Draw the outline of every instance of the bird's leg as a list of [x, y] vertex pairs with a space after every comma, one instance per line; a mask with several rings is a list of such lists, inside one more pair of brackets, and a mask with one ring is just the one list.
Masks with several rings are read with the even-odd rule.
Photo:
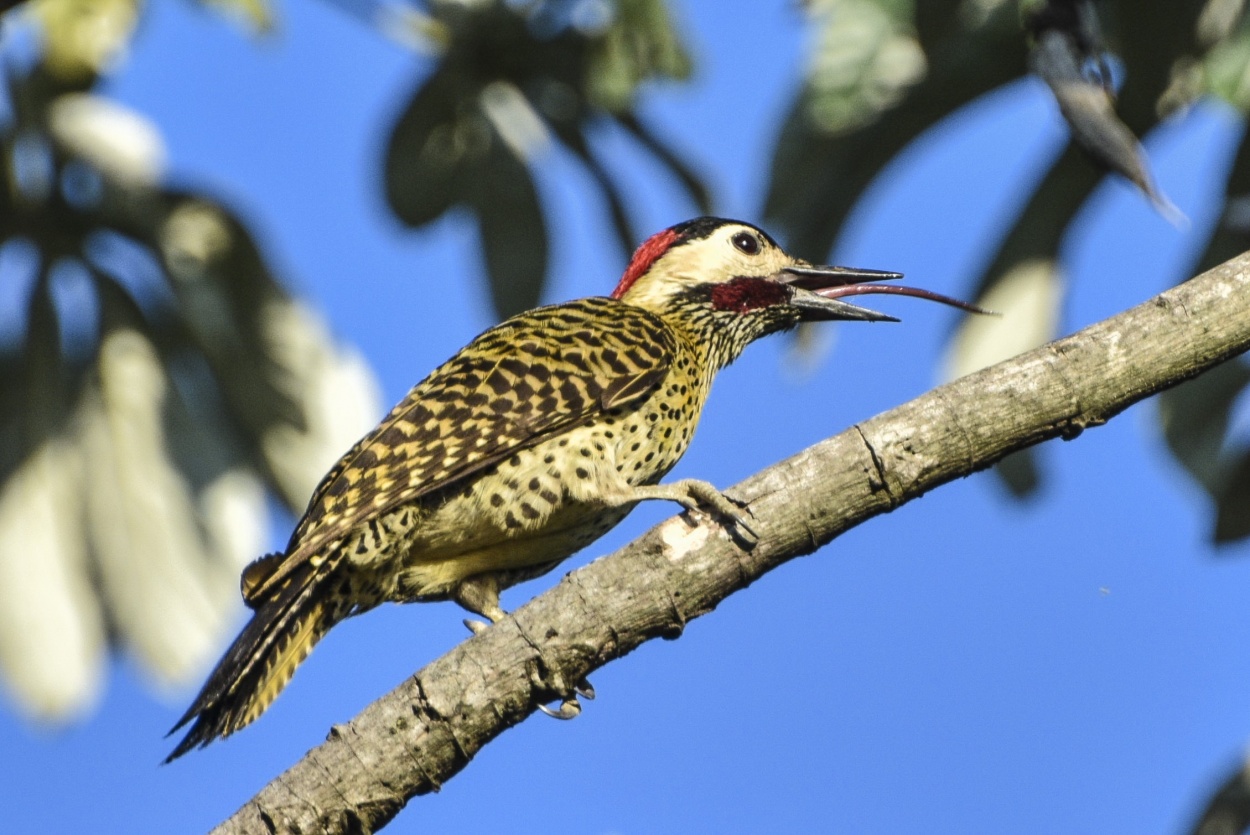
[[[499, 586], [497, 574], [487, 573], [474, 576], [460, 582], [452, 593], [452, 598], [464, 608], [489, 619], [493, 623], [497, 623], [507, 615], [499, 605]], [[579, 694], [588, 699], [595, 699], [594, 687], [584, 677], [574, 687], [574, 693], [564, 698], [558, 708], [553, 709], [539, 704], [539, 709], [553, 718], [572, 719], [580, 714], [581, 706], [577, 699]], [[488, 628], [486, 623], [472, 619], [465, 619], [464, 624], [475, 635]]]
[[709, 513], [730, 528], [730, 532], [738, 535], [748, 544], [753, 544], [760, 539], [750, 526], [742, 512], [750, 513], [749, 509], [732, 501], [709, 482], [695, 479], [683, 479], [664, 484], [625, 487], [618, 493], [612, 495], [608, 498], [617, 503], [648, 500], [670, 500], [695, 513]]
[[[507, 615], [499, 605], [499, 588], [497, 576], [488, 573], [473, 576], [459, 582], [452, 593], [452, 599], [462, 607], [488, 619], [493, 623], [497, 623]], [[464, 624], [475, 635], [487, 628], [487, 624], [473, 619], [464, 619]]]
[[[637, 486], [621, 484], [614, 490], [606, 491], [602, 498], [609, 506], [647, 500], [670, 500], [695, 513], [708, 512], [723, 522], [728, 522], [731, 533], [741, 537], [749, 546], [760, 539], [748, 524], [741, 510], [750, 511], [744, 506], [739, 506], [708, 482], [694, 479], [683, 479], [669, 484]], [[571, 719], [580, 714], [581, 708], [577, 694], [593, 700], [595, 696], [594, 688], [584, 677], [574, 687], [574, 693], [563, 699], [558, 708], [554, 709], [539, 704], [539, 710], [554, 718]]]

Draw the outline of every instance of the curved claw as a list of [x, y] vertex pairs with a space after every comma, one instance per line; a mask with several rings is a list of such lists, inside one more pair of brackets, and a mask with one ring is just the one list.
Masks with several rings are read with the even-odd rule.
[[564, 720], [573, 719], [580, 715], [582, 708], [578, 700], [579, 695], [589, 700], [595, 699], [596, 694], [593, 686], [587, 679], [583, 678], [574, 686], [574, 694], [564, 699], [557, 709], [553, 709], [545, 705], [539, 705], [539, 710], [553, 718]]
[[469, 631], [475, 635], [479, 634], [488, 628], [489, 624], [479, 620], [465, 618], [462, 622]]
[[729, 533], [743, 544], [751, 548], [760, 541], [760, 537], [747, 521], [748, 517], [753, 518], [748, 503], [716, 491], [707, 497], [713, 517], [719, 517], [719, 521], [729, 529]]
[[580, 715], [582, 709], [580, 704], [577, 699], [576, 694], [563, 700], [557, 709], [550, 708], [546, 705], [538, 705], [540, 711], [553, 718], [563, 720], [570, 720]]
[[746, 544], [750, 545], [754, 545], [758, 543], [760, 539], [759, 535], [755, 532], [745, 520], [745, 518], [742, 514], [734, 513], [729, 518], [733, 523], [739, 535]]

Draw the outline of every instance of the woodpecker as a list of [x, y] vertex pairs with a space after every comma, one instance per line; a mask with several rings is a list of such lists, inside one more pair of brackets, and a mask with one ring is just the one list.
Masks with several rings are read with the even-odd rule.
[[523, 312], [486, 331], [423, 380], [323, 478], [283, 552], [260, 557], [242, 572], [242, 596], [254, 614], [170, 734], [194, 722], [165, 762], [245, 727], [267, 709], [317, 642], [335, 623], [385, 602], [452, 600], [494, 622], [504, 617], [498, 593], [516, 583], [545, 573], [616, 526], [640, 500], [667, 500], [714, 517], [744, 540], [754, 537], [745, 511], [707, 482], [691, 479], [659, 483], [687, 450], [716, 373], [758, 338], [813, 320], [898, 321], [840, 299], [873, 292], [911, 295], [975, 311], [970, 305], [920, 289], [869, 282], [902, 277], [898, 273], [816, 266], [786, 254], [765, 232], [747, 223], [703, 216], [654, 234], [638, 248], [611, 296], [582, 299]]

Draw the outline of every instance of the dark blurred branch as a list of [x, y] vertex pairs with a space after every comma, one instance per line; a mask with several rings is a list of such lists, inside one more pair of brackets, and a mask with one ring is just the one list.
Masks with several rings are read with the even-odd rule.
[[1111, 319], [945, 386], [824, 441], [748, 479], [731, 492], [750, 504], [760, 542], [750, 553], [742, 550], [718, 527], [672, 518], [616, 553], [576, 571], [498, 625], [469, 640], [414, 675], [347, 724], [333, 727], [327, 740], [266, 787], [218, 829], [217, 833], [368, 832], [387, 824], [412, 797], [434, 790], [464, 767], [484, 745], [595, 670], [654, 638], [677, 638], [688, 621], [709, 612], [724, 599], [792, 558], [814, 551], [844, 531], [947, 482], [985, 468], [1011, 452], [1057, 437], [1071, 439], [1150, 395], [1196, 375], [1250, 348], [1250, 254], [1246, 254]]

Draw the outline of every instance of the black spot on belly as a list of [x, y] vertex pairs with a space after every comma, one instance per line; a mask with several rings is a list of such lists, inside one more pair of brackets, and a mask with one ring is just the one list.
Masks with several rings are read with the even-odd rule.
[[504, 499], [500, 494], [496, 493], [490, 497], [490, 503], [492, 507], [501, 507], [504, 503]]
[[582, 480], [587, 480], [589, 477], [589, 472], [584, 468], [579, 467], [575, 471], [576, 477]]
[[537, 510], [527, 503], [521, 503], [521, 509], [522, 515], [529, 519], [536, 519], [540, 515]]

